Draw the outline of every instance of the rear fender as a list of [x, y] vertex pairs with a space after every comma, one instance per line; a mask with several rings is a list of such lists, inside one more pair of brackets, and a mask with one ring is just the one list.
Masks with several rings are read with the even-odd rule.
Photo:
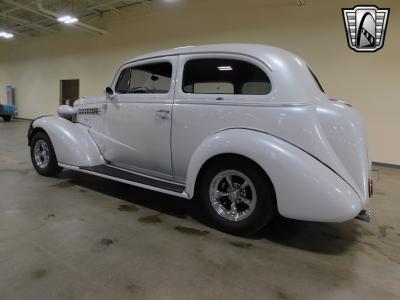
[[281, 215], [290, 218], [314, 221], [339, 222], [351, 219], [357, 215], [361, 209], [361, 202], [359, 197], [352, 187], [334, 172], [319, 161], [302, 150], [276, 137], [257, 131], [246, 129], [229, 129], [217, 133], [205, 139], [192, 155], [187, 174], [186, 191], [189, 197], [193, 197], [197, 176], [201, 168], [209, 159], [222, 154], [236, 154], [244, 156], [254, 161], [268, 174], [275, 190], [278, 210]]
[[[91, 166], [103, 164], [105, 163], [101, 153], [89, 133], [89, 128], [79, 123], [73, 123], [61, 117], [50, 116], [46, 116], [37, 119], [32, 122], [30, 132], [34, 132], [38, 129], [44, 130], [50, 138], [54, 148], [58, 162], [64, 164], [75, 166]], [[33, 138], [31, 133], [30, 133], [29, 139]]]

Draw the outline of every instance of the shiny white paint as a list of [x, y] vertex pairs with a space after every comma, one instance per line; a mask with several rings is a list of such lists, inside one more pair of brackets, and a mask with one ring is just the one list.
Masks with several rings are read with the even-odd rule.
[[368, 158], [367, 139], [366, 128], [363, 120], [359, 112], [345, 104], [335, 102], [319, 103], [316, 110], [321, 131], [327, 139], [330, 147], [337, 158], [336, 160], [341, 164], [343, 169], [341, 173], [348, 182], [357, 187], [364, 206], [366, 205], [369, 197], [368, 192], [368, 183], [369, 171], [371, 166]]
[[202, 165], [210, 158], [222, 153], [231, 153], [246, 156], [262, 167], [271, 180], [276, 193], [279, 213], [285, 217], [305, 220], [320, 221], [328, 221], [340, 222], [353, 218], [360, 212], [362, 205], [361, 201], [354, 189], [336, 174], [324, 165], [300, 149], [280, 139], [261, 132], [245, 129], [229, 129], [217, 133], [205, 139], [195, 151], [190, 162], [188, 171], [187, 194], [193, 195], [196, 176]]
[[[56, 138], [53, 144], [69, 142], [76, 134], [91, 140], [91, 146], [85, 146], [80, 155], [91, 157], [83, 159], [74, 156], [62, 162], [73, 166], [93, 165], [102, 160], [100, 152], [110, 161], [122, 167], [156, 177], [186, 183], [185, 195], [192, 198], [198, 171], [207, 160], [218, 154], [235, 153], [248, 157], [258, 163], [270, 177], [275, 189], [279, 212], [286, 217], [318, 221], [343, 221], [354, 217], [366, 205], [368, 197], [368, 175], [369, 165], [367, 153], [365, 128], [361, 116], [349, 106], [329, 99], [321, 92], [303, 60], [287, 51], [267, 46], [243, 44], [227, 44], [180, 48], [153, 53], [136, 58], [121, 66], [117, 73], [116, 78], [124, 67], [149, 61], [169, 60], [174, 65], [171, 92], [165, 95], [114, 95], [110, 97], [85, 98], [75, 102], [74, 108], [100, 108], [98, 115], [77, 115], [77, 121], [91, 128], [83, 130], [84, 125], [60, 123], [53, 119], [48, 119], [51, 128], [64, 127], [58, 130], [64, 138]], [[185, 62], [194, 57], [217, 57], [241, 59], [257, 65], [269, 76], [272, 86], [271, 94], [254, 96], [245, 95], [185, 94], [181, 88], [183, 66]], [[156, 112], [161, 109], [172, 109], [169, 120], [158, 117]], [[63, 146], [57, 146], [56, 153], [63, 150]], [[93, 147], [94, 140], [99, 149]], [[36, 120], [34, 126], [40, 126]], [[115, 78], [111, 86], [115, 86]]]
[[[107, 99], [107, 108], [105, 111], [103, 154], [107, 160], [124, 167], [164, 177], [172, 177], [171, 151], [170, 142], [171, 117], [174, 94], [174, 82], [172, 79], [169, 93], [161, 94], [115, 94]], [[143, 60], [125, 65], [120, 71], [128, 67], [134, 67], [138, 65], [150, 63], [169, 62], [172, 66], [172, 74], [176, 74], [177, 56], [167, 57]], [[114, 91], [116, 82], [111, 85]], [[116, 77], [119, 78], [119, 72]]]
[[90, 166], [104, 164], [105, 162], [99, 150], [94, 141], [89, 134], [89, 127], [85, 126], [81, 124], [73, 123], [61, 117], [47, 116], [35, 120], [32, 124], [33, 128], [41, 128], [48, 134], [52, 142], [59, 163], [80, 166]]
[[[363, 123], [358, 114], [349, 107], [345, 106], [341, 109], [345, 111], [345, 119], [326, 120], [321, 121], [324, 117], [320, 109], [327, 113], [337, 114], [337, 107], [328, 100], [324, 103], [294, 107], [233, 106], [229, 105], [200, 104], [180, 103], [178, 99], [174, 105], [174, 119], [172, 131], [172, 150], [175, 175], [179, 178], [187, 178], [187, 167], [194, 152], [202, 141], [219, 130], [227, 128], [245, 128], [258, 130], [278, 137], [302, 149], [311, 155], [317, 158], [333, 169], [352, 186], [365, 202], [368, 197], [367, 181], [368, 177], [368, 160], [366, 155], [365, 138]], [[192, 118], [193, 105], [195, 109], [197, 118]], [[341, 130], [337, 132], [336, 128], [351, 128], [352, 130]], [[354, 127], [350, 124], [359, 124]]]

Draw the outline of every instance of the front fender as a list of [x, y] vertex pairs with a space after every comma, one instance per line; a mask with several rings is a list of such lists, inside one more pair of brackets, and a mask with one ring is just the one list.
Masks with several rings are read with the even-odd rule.
[[49, 136], [56, 154], [57, 159], [59, 163], [77, 166], [92, 166], [106, 163], [105, 162], [98, 148], [89, 133], [89, 128], [79, 123], [73, 123], [61, 117], [50, 116], [46, 116], [37, 119], [32, 122], [30, 131], [33, 132], [39, 128], [45, 131]]
[[197, 176], [202, 166], [211, 158], [217, 155], [230, 153], [244, 156], [254, 161], [268, 174], [275, 189], [278, 210], [280, 214], [286, 217], [303, 220], [333, 222], [341, 222], [355, 217], [361, 211], [361, 200], [353, 188], [334, 172], [315, 158], [293, 145], [273, 136], [257, 131], [246, 129], [228, 129], [217, 133], [205, 139], [195, 151], [190, 161], [187, 174], [186, 188], [189, 198], [193, 196]]

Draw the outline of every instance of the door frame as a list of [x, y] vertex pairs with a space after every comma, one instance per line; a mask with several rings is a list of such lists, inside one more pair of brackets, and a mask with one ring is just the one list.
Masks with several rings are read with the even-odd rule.
[[[172, 55], [170, 56], [152, 58], [135, 61], [122, 65], [117, 72], [113, 80], [111, 87], [114, 91], [114, 95], [110, 97], [107, 96], [103, 130], [105, 154], [107, 151], [107, 140], [112, 137], [107, 137], [107, 114], [111, 106], [117, 106], [130, 103], [133, 104], [170, 105], [170, 112], [169, 116], [170, 120], [169, 125], [169, 151], [170, 174], [161, 173], [156, 170], [146, 169], [131, 165], [125, 165], [114, 161], [114, 165], [123, 169], [132, 171], [140, 174], [162, 179], [173, 180], [174, 176], [172, 161], [171, 144], [172, 116], [175, 94], [176, 76], [178, 64], [178, 55]], [[154, 63], [161, 63], [164, 62], [168, 62], [172, 65], [171, 81], [170, 88], [168, 93], [152, 94], [149, 93], [143, 94], [125, 93], [121, 94], [116, 92], [115, 88], [121, 73], [128, 68], [130, 68], [142, 65]]]
[[[78, 83], [78, 98], [73, 101], [75, 101], [80, 98], [80, 79], [76, 78], [73, 78], [69, 79], [60, 79], [60, 85], [59, 87], [60, 91], [59, 95], [60, 95], [59, 101], [60, 105], [63, 105], [63, 82], [66, 81], [77, 81]], [[71, 107], [73, 104], [74, 103], [70, 103]]]

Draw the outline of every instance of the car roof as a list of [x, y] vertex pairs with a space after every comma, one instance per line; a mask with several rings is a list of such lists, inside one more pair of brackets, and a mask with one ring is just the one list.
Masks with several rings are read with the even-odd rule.
[[276, 47], [258, 44], [238, 43], [228, 43], [226, 44], [215, 44], [192, 46], [186, 46], [152, 52], [135, 57], [125, 62], [123, 65], [136, 61], [166, 56], [177, 55], [203, 53], [226, 53], [247, 55], [264, 61], [272, 71], [274, 68], [273, 57], [285, 57], [286, 59], [289, 57], [293, 58], [297, 56], [290, 52]]
[[258, 60], [265, 64], [271, 73], [274, 73], [271, 79], [273, 86], [273, 92], [280, 101], [293, 102], [309, 102], [316, 99], [326, 98], [326, 95], [320, 90], [310, 72], [307, 64], [303, 59], [292, 53], [283, 49], [271, 46], [256, 44], [236, 43], [238, 44], [215, 44], [195, 46], [186, 46], [153, 52], [138, 56], [131, 59], [124, 63], [121, 68], [127, 64], [143, 60], [166, 56], [192, 54], [213, 53], [221, 53], [236, 54], [248, 56]]

